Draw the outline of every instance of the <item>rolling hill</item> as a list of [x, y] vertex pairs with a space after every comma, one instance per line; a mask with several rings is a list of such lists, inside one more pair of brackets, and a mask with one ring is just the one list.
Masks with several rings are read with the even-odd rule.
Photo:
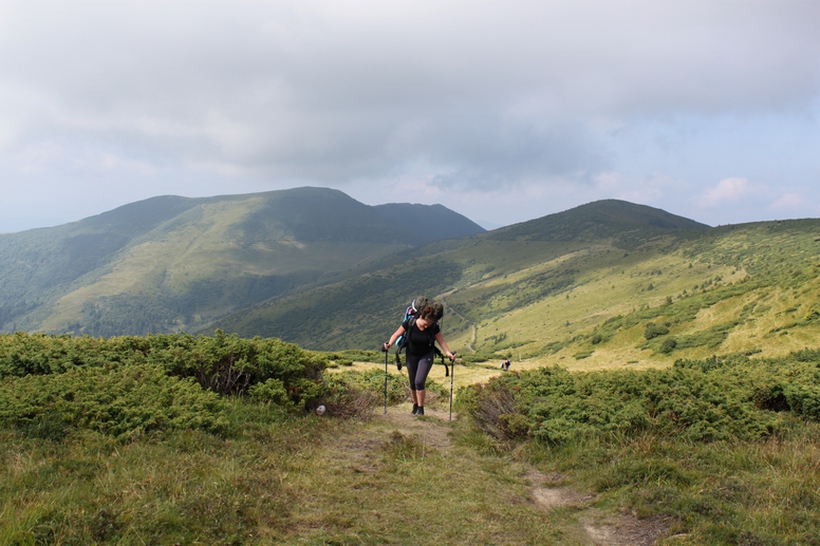
[[246, 335], [279, 336], [309, 348], [332, 350], [345, 347], [375, 348], [393, 331], [408, 300], [420, 292], [442, 298], [448, 308], [443, 325], [450, 346], [478, 359], [508, 356], [518, 360], [585, 368], [619, 365], [637, 367], [668, 364], [679, 358], [700, 358], [729, 353], [776, 355], [820, 344], [820, 220], [807, 220], [757, 223], [713, 228], [657, 210], [610, 199], [469, 238], [430, 244], [401, 254], [403, 259], [340, 281], [283, 296], [216, 322], [219, 327]]
[[[217, 318], [311, 283], [320, 282], [384, 257], [436, 240], [480, 233], [484, 230], [464, 217], [441, 206], [405, 205], [367, 206], [338, 191], [320, 188], [302, 188], [256, 194], [197, 198], [164, 196], [129, 204], [103, 214], [61, 226], [0, 235], [0, 331], [24, 330], [103, 336], [198, 329]], [[434, 229], [423, 231], [406, 229], [407, 215]]]
[[607, 199], [489, 232], [444, 207], [402, 204], [366, 206], [335, 190], [301, 188], [279, 192], [194, 199], [169, 196], [146, 200], [64, 226], [0, 236], [0, 319], [3, 331], [23, 330], [98, 336], [181, 331], [210, 334], [216, 328], [246, 336], [278, 337], [314, 350], [374, 349], [394, 330], [408, 301], [418, 294], [437, 296], [447, 305], [443, 328], [451, 346], [473, 360], [502, 358], [582, 368], [667, 365], [677, 359], [739, 353], [775, 356], [820, 344], [820, 221], [812, 219], [710, 227], [656, 208]]

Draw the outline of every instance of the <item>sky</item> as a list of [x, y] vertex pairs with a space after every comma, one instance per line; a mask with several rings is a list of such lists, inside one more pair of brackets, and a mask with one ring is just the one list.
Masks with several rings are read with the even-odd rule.
[[195, 197], [251, 193], [304, 186], [333, 187], [368, 205], [402, 202], [441, 204], [490, 229], [533, 219], [602, 199], [621, 199], [654, 207], [713, 226], [779, 219], [820, 217], [820, 1], [766, 0], [115, 0], [0, 0], [0, 234], [64, 224], [158, 195]]

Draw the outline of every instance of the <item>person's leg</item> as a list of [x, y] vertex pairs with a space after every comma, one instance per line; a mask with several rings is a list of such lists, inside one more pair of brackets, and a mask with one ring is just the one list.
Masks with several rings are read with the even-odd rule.
[[409, 354], [406, 355], [406, 365], [409, 378], [411, 399], [413, 403], [413, 408], [412, 413], [415, 415], [418, 411], [418, 407], [420, 406], [419, 401], [418, 393], [415, 387], [415, 378], [417, 373], [419, 357]]
[[433, 365], [434, 354], [430, 352], [430, 354], [418, 359], [414, 385], [416, 392], [416, 398], [418, 405], [418, 415], [424, 415], [424, 405], [426, 392], [425, 387], [427, 377]]

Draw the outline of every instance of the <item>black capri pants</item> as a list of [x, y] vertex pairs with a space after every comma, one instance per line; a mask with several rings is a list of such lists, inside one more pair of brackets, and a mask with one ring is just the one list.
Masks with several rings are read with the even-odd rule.
[[433, 365], [435, 353], [431, 350], [428, 354], [422, 355], [416, 355], [409, 353], [406, 356], [406, 362], [410, 384], [410, 389], [414, 391], [420, 391], [425, 390], [426, 379]]

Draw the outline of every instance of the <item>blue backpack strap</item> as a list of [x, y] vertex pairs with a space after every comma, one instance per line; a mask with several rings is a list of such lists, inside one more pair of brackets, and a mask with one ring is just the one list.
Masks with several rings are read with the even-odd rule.
[[402, 351], [406, 346], [409, 332], [409, 329], [413, 326], [416, 316], [415, 300], [414, 299], [410, 306], [406, 309], [404, 318], [402, 324], [405, 328], [405, 331], [396, 341], [395, 361], [399, 372], [402, 368], [402, 363], [400, 355]]

